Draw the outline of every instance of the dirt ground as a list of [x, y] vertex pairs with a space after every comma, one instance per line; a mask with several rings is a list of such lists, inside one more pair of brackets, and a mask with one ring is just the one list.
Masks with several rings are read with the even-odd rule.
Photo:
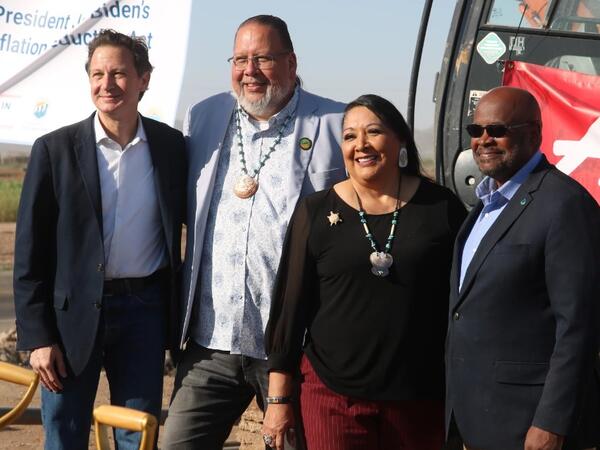
[[[240, 450], [255, 450], [264, 449], [259, 432], [261, 425], [262, 415], [254, 400], [242, 417], [239, 425], [235, 426], [227, 442], [231, 443], [236, 442], [241, 443]], [[16, 424], [0, 430], [0, 450], [27, 449], [43, 449], [43, 430], [41, 425], [22, 425]], [[12, 268], [13, 258], [15, 223], [0, 223], [0, 270], [8, 270]], [[0, 381], [0, 407], [10, 407], [16, 404], [25, 392], [25, 388]], [[109, 394], [107, 382], [103, 372], [96, 399], [96, 406], [103, 404], [109, 404]], [[163, 409], [167, 409], [173, 387], [173, 376], [164, 376]], [[31, 403], [29, 408], [40, 408], [39, 388]], [[90, 434], [89, 449], [95, 449], [93, 430]], [[159, 431], [159, 448], [161, 441], [161, 436]]]
[[[0, 450], [27, 449], [43, 449], [43, 430], [41, 425], [24, 425], [16, 424], [0, 430]], [[240, 450], [257, 450], [264, 449], [259, 432], [261, 424], [259, 419], [263, 416], [254, 401], [245, 413], [239, 425], [234, 427], [226, 443], [241, 443]], [[25, 392], [26, 387], [16, 386], [0, 381], [0, 406], [9, 407], [16, 404]], [[95, 405], [109, 404], [108, 384], [103, 372], [96, 398]], [[163, 409], [167, 409], [172, 392], [174, 376], [164, 376]], [[29, 407], [34, 408], [40, 408], [40, 395], [39, 388]], [[89, 448], [96, 449], [93, 428], [90, 433]], [[160, 449], [161, 443], [161, 434], [163, 427], [160, 427], [158, 445]]]
[[[12, 425], [4, 429], [0, 430], [0, 449], [43, 449], [43, 431], [41, 425]], [[25, 387], [17, 387], [4, 382], [0, 384], [0, 404], [4, 407], [8, 407], [17, 403], [25, 391]], [[109, 404], [108, 386], [104, 374], [102, 374], [99, 388], [95, 403], [97, 407], [102, 404]], [[167, 408], [173, 385], [173, 377], [166, 376], [165, 379], [163, 401], [163, 408]], [[30, 408], [40, 408], [40, 395], [39, 389], [30, 405]], [[91, 432], [89, 449], [96, 449], [93, 432]], [[160, 433], [159, 435], [159, 446], [160, 444]]]
[[6, 270], [12, 267], [13, 262], [14, 242], [15, 227], [15, 223], [0, 223], [0, 270]]

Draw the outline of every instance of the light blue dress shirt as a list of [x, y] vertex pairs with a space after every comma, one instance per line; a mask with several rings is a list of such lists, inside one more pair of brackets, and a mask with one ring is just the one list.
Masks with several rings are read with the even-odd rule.
[[462, 287], [463, 281], [469, 265], [480, 243], [488, 231], [495, 222], [509, 202], [531, 172], [538, 165], [543, 155], [538, 150], [530, 159], [513, 177], [503, 184], [500, 188], [496, 189], [496, 181], [487, 175], [476, 188], [476, 195], [482, 202], [484, 206], [475, 222], [471, 231], [462, 248], [459, 291]]

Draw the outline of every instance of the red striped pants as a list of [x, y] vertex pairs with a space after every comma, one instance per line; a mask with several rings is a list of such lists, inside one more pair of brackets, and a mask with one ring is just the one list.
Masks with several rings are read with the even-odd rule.
[[442, 401], [371, 401], [357, 399], [336, 393], [325, 386], [316, 374], [308, 359], [304, 356], [301, 363], [301, 370], [303, 378], [300, 388], [300, 406], [308, 450], [440, 450], [444, 443], [444, 410]]

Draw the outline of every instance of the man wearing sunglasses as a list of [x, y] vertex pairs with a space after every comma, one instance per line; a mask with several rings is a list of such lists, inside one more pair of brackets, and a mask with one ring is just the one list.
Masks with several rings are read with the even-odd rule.
[[[166, 449], [187, 449], [220, 450], [234, 423], [256, 394], [261, 409], [269, 402], [288, 403], [293, 399], [278, 396], [276, 390], [268, 397], [268, 373], [264, 344], [264, 332], [270, 312], [271, 295], [287, 225], [298, 199], [312, 192], [324, 189], [344, 178], [344, 167], [339, 143], [344, 105], [303, 91], [296, 73], [297, 60], [286, 24], [279, 17], [263, 15], [247, 19], [238, 28], [230, 61], [233, 93], [222, 93], [204, 100], [190, 109], [185, 126], [189, 153], [188, 220], [186, 256], [183, 274], [182, 344], [187, 344], [177, 371], [175, 390], [169, 412], [163, 444]], [[264, 443], [274, 445], [272, 433], [265, 432]], [[290, 413], [289, 405], [282, 405], [278, 410]], [[283, 414], [282, 421], [294, 419]]]
[[539, 106], [532, 94], [520, 89], [500, 86], [483, 96], [474, 114], [474, 123], [467, 126], [474, 158], [485, 177], [475, 191], [481, 200], [471, 212], [458, 235], [453, 263], [447, 348], [447, 423], [458, 428], [467, 449], [506, 450], [527, 449], [582, 449], [592, 447], [600, 442], [600, 392], [598, 350], [600, 324], [598, 306], [600, 295], [600, 214], [598, 205], [583, 187], [550, 164], [539, 150], [542, 124]]

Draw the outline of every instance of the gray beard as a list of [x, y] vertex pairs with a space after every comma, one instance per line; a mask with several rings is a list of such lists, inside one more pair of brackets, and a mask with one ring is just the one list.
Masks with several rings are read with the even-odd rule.
[[252, 116], [264, 117], [273, 115], [278, 111], [274, 110], [284, 101], [287, 95], [280, 86], [269, 85], [263, 97], [256, 101], [251, 101], [245, 97], [243, 89], [240, 89], [240, 95], [236, 96], [240, 105], [246, 112]]

